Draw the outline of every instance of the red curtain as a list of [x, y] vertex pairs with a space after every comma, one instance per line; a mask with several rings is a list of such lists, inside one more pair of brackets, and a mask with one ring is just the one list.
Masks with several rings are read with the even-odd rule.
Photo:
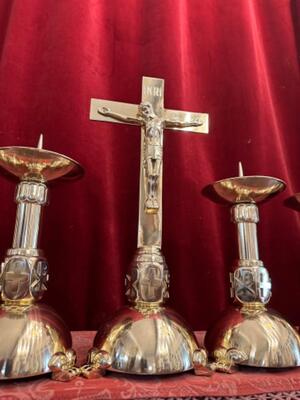
[[[237, 161], [243, 161], [245, 173], [276, 176], [286, 180], [288, 186], [285, 192], [270, 202], [261, 206], [259, 232], [260, 256], [270, 271], [273, 282], [272, 307], [283, 313], [295, 324], [300, 324], [299, 304], [300, 298], [300, 214], [288, 207], [287, 199], [300, 189], [300, 91], [299, 68], [300, 36], [300, 0], [42, 0], [0, 0], [0, 45], [1, 63], [0, 86], [0, 146], [15, 145], [35, 146], [40, 132], [44, 132], [46, 148], [63, 153], [79, 161], [87, 171], [84, 178], [77, 182], [52, 184], [50, 205], [45, 209], [41, 242], [50, 264], [51, 276], [45, 301], [60, 313], [72, 329], [92, 329], [124, 303], [124, 276], [136, 248], [138, 207], [139, 151], [140, 131], [137, 127], [89, 121], [89, 103], [91, 97], [136, 103], [141, 100], [141, 80], [143, 75], [165, 78], [165, 106], [169, 108], [210, 113], [210, 134], [206, 136], [166, 131], [164, 157], [164, 193], [163, 250], [171, 272], [171, 296], [169, 304], [184, 316], [195, 329], [204, 329], [229, 302], [229, 274], [237, 254], [235, 228], [230, 222], [229, 209], [213, 203], [201, 194], [203, 187], [216, 180], [237, 175]], [[12, 241], [15, 213], [14, 194], [15, 184], [0, 176], [0, 251], [2, 259]]]

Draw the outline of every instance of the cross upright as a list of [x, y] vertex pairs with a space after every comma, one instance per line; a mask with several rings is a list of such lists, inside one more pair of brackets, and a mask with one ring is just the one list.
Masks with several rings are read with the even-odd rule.
[[196, 133], [208, 133], [208, 114], [187, 112], [167, 109], [164, 109], [164, 80], [156, 78], [143, 77], [142, 86], [142, 100], [139, 105], [105, 100], [91, 99], [90, 114], [91, 120], [121, 123], [126, 123], [141, 126], [140, 183], [139, 206], [138, 241], [138, 247], [149, 246], [155, 246], [161, 248], [162, 226], [162, 183], [163, 161], [163, 132], [165, 128]]

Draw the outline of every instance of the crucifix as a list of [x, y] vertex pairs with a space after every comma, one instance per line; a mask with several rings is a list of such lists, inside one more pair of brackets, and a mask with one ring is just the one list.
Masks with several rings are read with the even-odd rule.
[[176, 313], [163, 307], [164, 300], [168, 298], [169, 272], [161, 251], [162, 225], [162, 183], [163, 161], [163, 137], [164, 129], [174, 129], [199, 133], [208, 133], [208, 115], [204, 114], [164, 109], [164, 80], [155, 78], [143, 77], [142, 88], [142, 99], [140, 105], [95, 99], [91, 99], [90, 119], [94, 120], [137, 125], [141, 127], [141, 144], [138, 235], [138, 247], [132, 263], [130, 273], [126, 275], [126, 295], [133, 306], [123, 307], [116, 318], [98, 330], [93, 346], [111, 357], [111, 370], [135, 374], [166, 374], [182, 372], [194, 367], [194, 353], [199, 348], [193, 334]]
[[91, 99], [90, 120], [132, 124], [141, 126], [141, 148], [140, 171], [140, 186], [138, 236], [138, 247], [147, 246], [154, 246], [161, 247], [162, 225], [162, 183], [163, 161], [163, 133], [164, 129], [173, 129], [185, 132], [187, 131], [197, 133], [208, 133], [208, 114], [187, 112], [167, 109], [164, 109], [164, 80], [155, 78], [143, 77], [142, 86], [142, 99], [140, 105], [105, 100]]

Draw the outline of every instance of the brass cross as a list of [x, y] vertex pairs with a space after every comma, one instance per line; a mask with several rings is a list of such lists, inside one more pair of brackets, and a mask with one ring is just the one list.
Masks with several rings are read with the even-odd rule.
[[142, 101], [139, 105], [105, 100], [91, 99], [90, 116], [91, 120], [121, 123], [126, 123], [141, 126], [141, 149], [140, 172], [139, 218], [138, 229], [138, 247], [147, 246], [152, 246], [161, 247], [162, 225], [162, 183], [163, 161], [163, 133], [164, 129], [173, 129], [198, 133], [208, 133], [208, 114], [187, 112], [167, 109], [164, 109], [164, 80], [155, 78], [143, 77], [142, 88]]
[[162, 279], [161, 272], [159, 268], [152, 265], [142, 272], [143, 273], [140, 272], [141, 275], [140, 284], [142, 288], [143, 295], [143, 299], [148, 299], [152, 301], [156, 299], [156, 294], [157, 290], [161, 289], [162, 285]]

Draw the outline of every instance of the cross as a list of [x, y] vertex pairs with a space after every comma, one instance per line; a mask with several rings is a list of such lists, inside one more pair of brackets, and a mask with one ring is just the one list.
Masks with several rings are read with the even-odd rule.
[[145, 300], [148, 299], [151, 301], [156, 299], [156, 291], [161, 288], [162, 284], [161, 272], [159, 268], [159, 267], [152, 266], [150, 266], [144, 271], [143, 276], [140, 282], [140, 284], [144, 290], [141, 291], [145, 293], [144, 298]]
[[140, 170], [139, 214], [138, 231], [138, 247], [147, 246], [156, 246], [161, 248], [162, 225], [162, 183], [163, 161], [163, 133], [164, 129], [175, 129], [185, 132], [187, 131], [197, 133], [208, 133], [208, 114], [188, 112], [166, 109], [164, 109], [164, 80], [156, 78], [143, 77], [142, 86], [142, 100], [139, 105], [105, 100], [91, 99], [90, 114], [90, 120], [131, 124], [141, 126], [141, 147]]
[[271, 281], [271, 280], [268, 275], [268, 273], [266, 274], [264, 274], [259, 271], [257, 271], [257, 284], [259, 291], [260, 297], [266, 298], [270, 299], [272, 286]]

